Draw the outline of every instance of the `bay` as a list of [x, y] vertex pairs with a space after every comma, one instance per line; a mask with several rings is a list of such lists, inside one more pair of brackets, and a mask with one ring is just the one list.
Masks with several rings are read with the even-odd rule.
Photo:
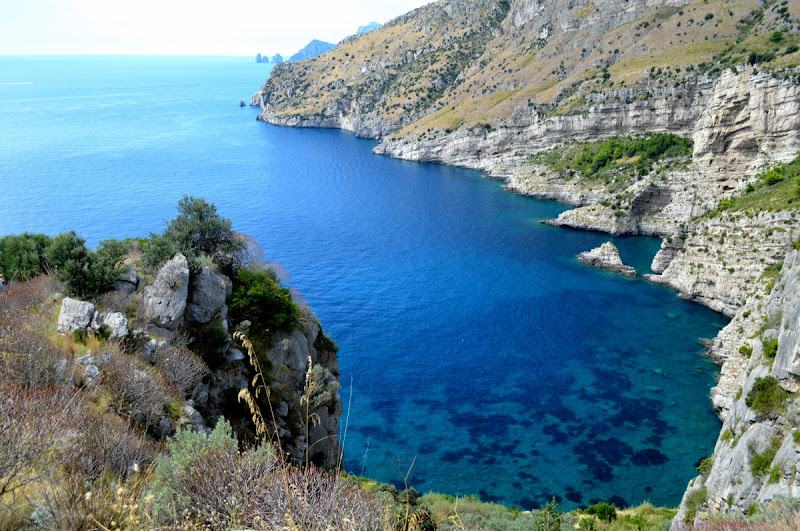
[[282, 263], [340, 349], [342, 397], [350, 416], [341, 418], [347, 471], [399, 485], [413, 460], [410, 482], [417, 490], [479, 496], [528, 509], [544, 505], [553, 495], [566, 509], [600, 500], [676, 506], [699, 460], [711, 453], [720, 426], [708, 397], [717, 369], [703, 355], [698, 338], [713, 337], [728, 319], [701, 306], [679, 299], [672, 290], [584, 266], [575, 256], [610, 239], [619, 246], [623, 260], [645, 273], [660, 241], [650, 238], [617, 238], [544, 226], [539, 221], [557, 216], [567, 206], [513, 195], [475, 171], [385, 158], [370, 153], [375, 143], [341, 131], [276, 128], [256, 121], [257, 110], [241, 106], [267, 77], [269, 68], [246, 57], [63, 57], [0, 57], [0, 233], [77, 231], [94, 247], [103, 238], [145, 237], [174, 215], [178, 199], [185, 194], [206, 197], [241, 231], [254, 236], [271, 260]]

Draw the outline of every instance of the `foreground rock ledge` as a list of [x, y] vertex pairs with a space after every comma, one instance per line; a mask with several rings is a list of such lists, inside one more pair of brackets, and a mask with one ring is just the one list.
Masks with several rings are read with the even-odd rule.
[[610, 241], [604, 243], [600, 246], [589, 251], [579, 254], [578, 259], [582, 262], [588, 265], [616, 272], [629, 277], [635, 277], [637, 274], [633, 267], [625, 265], [621, 260], [618, 250], [614, 244]]

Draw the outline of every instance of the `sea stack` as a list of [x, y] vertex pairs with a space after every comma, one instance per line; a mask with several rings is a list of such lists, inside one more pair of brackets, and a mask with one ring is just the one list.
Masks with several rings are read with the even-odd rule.
[[633, 267], [625, 265], [620, 258], [618, 250], [614, 244], [610, 241], [604, 243], [600, 246], [589, 251], [579, 254], [578, 259], [584, 263], [592, 266], [610, 270], [634, 278], [637, 274]]

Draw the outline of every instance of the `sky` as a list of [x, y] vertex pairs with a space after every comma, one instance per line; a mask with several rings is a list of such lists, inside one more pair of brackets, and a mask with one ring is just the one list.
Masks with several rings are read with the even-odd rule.
[[254, 55], [258, 53], [292, 55], [314, 38], [335, 43], [372, 21], [384, 23], [431, 0], [300, 0], [273, 2], [262, 0], [135, 0], [130, 2], [118, 0], [0, 0], [0, 55], [39, 54], [150, 54], [173, 55]]

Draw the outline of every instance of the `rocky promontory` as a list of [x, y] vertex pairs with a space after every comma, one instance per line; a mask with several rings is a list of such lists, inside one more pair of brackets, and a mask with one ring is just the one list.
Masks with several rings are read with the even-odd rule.
[[616, 272], [625, 276], [636, 277], [636, 272], [633, 267], [625, 265], [622, 261], [617, 248], [611, 241], [604, 243], [600, 246], [589, 251], [578, 254], [579, 261], [591, 266], [609, 270]]

